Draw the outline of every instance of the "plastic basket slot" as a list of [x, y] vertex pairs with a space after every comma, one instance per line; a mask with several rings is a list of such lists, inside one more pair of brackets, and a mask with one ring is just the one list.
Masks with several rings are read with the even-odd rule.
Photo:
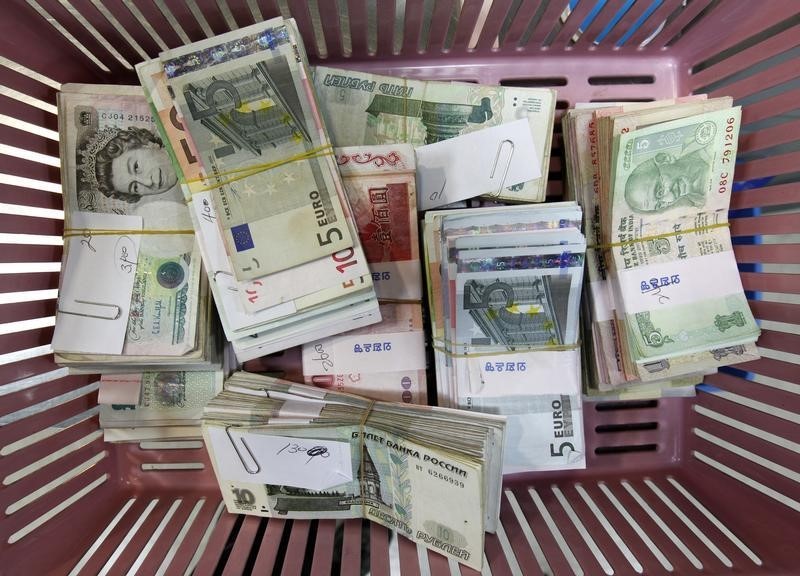
[[51, 507], [47, 512], [38, 517], [32, 522], [26, 525], [9, 536], [7, 543], [12, 544], [22, 539], [54, 517], [62, 512], [83, 498], [109, 479], [110, 474], [104, 474], [88, 484], [68, 498]]
[[800, 501], [788, 497], [782, 493], [762, 483], [757, 481], [733, 468], [726, 465], [721, 462], [706, 455], [705, 453], [696, 450], [691, 453], [693, 457], [722, 473], [763, 494], [797, 512], [800, 512]]
[[[68, 375], [68, 368], [63, 368], [59, 367], [49, 371], [24, 378], [13, 382], [0, 385], [0, 397], [32, 388], [40, 385], [63, 377]], [[0, 325], [0, 334], [11, 333], [15, 330], [9, 329], [8, 333], [3, 331], [6, 325]], [[47, 317], [43, 320], [49, 320]]]
[[37, 488], [25, 496], [13, 502], [6, 507], [5, 514], [9, 516], [14, 513], [49, 493], [59, 486], [80, 475], [85, 473], [92, 468], [103, 459], [108, 457], [108, 451], [102, 451], [60, 475], [41, 487]]
[[[0, 456], [6, 456], [35, 444], [96, 416], [99, 414], [99, 406], [96, 405], [91, 408], [68, 418], [60, 421], [51, 426], [43, 428], [18, 440], [6, 444], [0, 448]], [[47, 416], [54, 416], [58, 417], [58, 412], [55, 407], [48, 407], [46, 412], [42, 412]]]
[[711, 541], [705, 533], [699, 529], [697, 525], [650, 479], [645, 479], [645, 483], [651, 490], [661, 501], [701, 542], [728, 568], [732, 567], [733, 563], [715, 543]]
[[[85, 396], [94, 392], [98, 389], [100, 383], [93, 383], [74, 389], [72, 389], [67, 392], [37, 403], [30, 404], [25, 407], [0, 417], [0, 427], [8, 425], [55, 408], [78, 398]], [[0, 448], [0, 455], [4, 455], [10, 452], [5, 445]]]
[[756, 565], [761, 566], [762, 562], [760, 558], [739, 538], [687, 489], [674, 477], [666, 477], [669, 484], [676, 490], [709, 522], [730, 542]]
[[[594, 516], [626, 561], [635, 572], [641, 574], [644, 570], [643, 566], [635, 556], [623, 539], [601, 509], [582, 484], [575, 484], [575, 489]], [[610, 550], [607, 546], [605, 549]]]

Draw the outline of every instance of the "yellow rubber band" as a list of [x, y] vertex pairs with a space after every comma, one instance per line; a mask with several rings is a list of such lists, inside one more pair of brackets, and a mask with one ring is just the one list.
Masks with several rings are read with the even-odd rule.
[[154, 230], [127, 230], [123, 229], [119, 230], [101, 229], [65, 229], [63, 233], [64, 238], [79, 236], [112, 236], [135, 235], [182, 235], [195, 234], [194, 229], [176, 229]]
[[333, 155], [333, 148], [331, 144], [327, 144], [322, 146], [276, 161], [223, 172], [219, 172], [212, 175], [199, 177], [185, 180], [185, 184], [193, 184], [208, 181], [214, 181], [214, 183], [197, 188], [192, 187], [191, 194], [206, 192], [262, 172], [295, 162], [329, 155]]
[[653, 235], [621, 242], [617, 242], [605, 244], [601, 244], [587, 245], [587, 249], [605, 249], [624, 246], [659, 239], [709, 230], [730, 226], [729, 222], [725, 222], [689, 229], [676, 231]]
[[515, 350], [509, 350], [477, 352], [459, 353], [449, 350], [447, 346], [437, 345], [432, 346], [434, 350], [442, 352], [452, 358], [462, 358], [483, 357], [505, 355], [517, 354], [529, 352], [548, 351], [572, 351], [580, 348], [580, 341], [573, 344], [555, 345], [531, 347], [526, 347]]

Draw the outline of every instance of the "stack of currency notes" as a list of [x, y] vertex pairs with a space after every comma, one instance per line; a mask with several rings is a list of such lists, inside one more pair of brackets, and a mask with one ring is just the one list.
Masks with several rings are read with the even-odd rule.
[[[343, 146], [407, 143], [415, 147], [439, 142], [458, 136], [523, 119], [528, 121], [534, 146], [538, 157], [530, 161], [543, 168], [541, 177], [504, 188], [492, 194], [493, 199], [511, 202], [545, 202], [556, 99], [555, 91], [550, 89], [480, 85], [470, 83], [410, 79], [318, 66], [314, 70], [314, 87], [334, 145]], [[487, 151], [487, 164], [492, 161]]]
[[156, 129], [156, 124], [140, 87], [66, 84], [58, 97], [59, 127], [65, 226], [65, 237], [57, 316], [53, 344], [57, 362], [81, 372], [126, 372], [146, 370], [211, 370], [220, 363], [221, 344], [216, 334], [206, 278], [201, 273], [201, 255], [171, 160]]
[[179, 175], [223, 328], [241, 362], [319, 338], [377, 322], [380, 318], [371, 275], [312, 88], [305, 51], [294, 21], [277, 18], [159, 54], [160, 58], [138, 64], [137, 71]]
[[574, 201], [541, 205], [434, 211], [426, 212], [423, 233], [439, 405], [508, 416], [508, 426], [504, 472], [579, 468], [585, 466], [580, 387], [579, 313], [586, 242], [580, 230], [581, 209]]
[[222, 390], [223, 372], [219, 370], [211, 372], [149, 372], [126, 374], [103, 375], [100, 380], [99, 403], [99, 417], [105, 440], [113, 442], [129, 441], [166, 440], [201, 437], [201, 422], [205, 405]]
[[588, 253], [588, 297], [587, 332], [593, 337], [586, 347], [589, 367], [586, 391], [590, 393], [635, 394], [637, 388], [657, 391], [699, 383], [704, 375], [715, 372], [718, 367], [759, 358], [755, 342], [760, 332], [748, 306], [732, 249], [727, 219], [737, 147], [741, 111], [727, 97], [708, 99], [703, 94], [674, 100], [589, 106], [566, 112], [564, 122], [569, 194], [580, 202], [586, 215], [586, 233], [592, 246]]
[[369, 518], [430, 549], [479, 571], [483, 565], [484, 531], [495, 532], [498, 523], [501, 483], [501, 459], [505, 425], [505, 418], [477, 413], [368, 400], [362, 397], [240, 372], [226, 380], [223, 392], [207, 405], [203, 422], [203, 435], [229, 512], [294, 519], [333, 518]]
[[388, 401], [427, 404], [425, 338], [422, 316], [422, 284], [419, 254], [414, 152], [408, 144], [393, 144], [336, 148], [336, 158], [355, 217], [356, 223], [380, 304], [381, 322], [356, 330], [322, 339], [303, 345], [303, 374], [306, 383]]

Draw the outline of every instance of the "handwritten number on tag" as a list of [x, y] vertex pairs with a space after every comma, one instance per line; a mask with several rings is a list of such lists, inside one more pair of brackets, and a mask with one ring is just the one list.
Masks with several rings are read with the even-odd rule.
[[327, 447], [323, 446], [314, 446], [310, 448], [305, 447], [299, 444], [289, 442], [275, 454], [278, 455], [285, 451], [289, 454], [305, 453], [305, 455], [310, 457], [306, 461], [307, 465], [313, 458], [318, 457], [326, 458], [331, 457]]
[[[258, 300], [259, 296], [258, 295], [258, 291], [254, 289], [246, 289], [245, 292], [248, 296], [248, 300], [252, 303]], [[252, 281], [252, 285], [263, 286], [262, 282], [258, 280]]]

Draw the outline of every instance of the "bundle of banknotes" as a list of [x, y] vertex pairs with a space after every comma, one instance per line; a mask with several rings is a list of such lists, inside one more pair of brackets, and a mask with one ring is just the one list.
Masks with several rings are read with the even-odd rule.
[[312, 88], [305, 51], [294, 21], [277, 18], [159, 54], [159, 58], [139, 64], [137, 70], [165, 144], [173, 159], [226, 336], [232, 343], [238, 359], [244, 361], [325, 336], [377, 322], [380, 318], [373, 282]]
[[427, 404], [425, 337], [422, 316], [422, 280], [419, 253], [414, 149], [408, 144], [392, 144], [336, 148], [336, 157], [361, 240], [380, 304], [381, 322], [366, 327], [304, 344], [302, 348], [303, 375], [306, 383], [381, 400], [422, 404]]
[[501, 483], [501, 459], [505, 425], [504, 418], [478, 413], [369, 400], [356, 396], [238, 371], [225, 382], [224, 389], [205, 409], [203, 433], [227, 508], [232, 512], [282, 518], [366, 518], [385, 526], [430, 549], [478, 570], [483, 566], [484, 531], [494, 532], [498, 523]]
[[577, 468], [585, 466], [580, 387], [579, 313], [586, 242], [581, 230], [581, 209], [574, 201], [541, 205], [431, 211], [425, 214], [423, 234], [439, 405], [508, 416], [508, 425], [504, 469], [506, 473], [527, 471]]
[[211, 370], [220, 363], [221, 345], [216, 333], [206, 279], [201, 272], [201, 256], [171, 161], [157, 134], [154, 121], [140, 87], [71, 84], [62, 86], [58, 101], [62, 183], [64, 200], [65, 236], [53, 347], [57, 362], [79, 372], [129, 372], [139, 370]]
[[[446, 158], [454, 162], [472, 153], [478, 161], [461, 166], [463, 173], [479, 166], [487, 169], [485, 176], [498, 183], [487, 194], [495, 200], [511, 202], [545, 202], [547, 181], [557, 93], [551, 89], [481, 85], [469, 83], [410, 79], [321, 66], [314, 68], [314, 86], [327, 127], [335, 146], [351, 146], [404, 143], [425, 148], [454, 138], [487, 133], [522, 122], [522, 135], [530, 145], [524, 147], [521, 136], [517, 142], [506, 132], [498, 132], [500, 148], [495, 151], [473, 149], [477, 146], [489, 147], [488, 142], [478, 140]], [[511, 166], [528, 167], [535, 166], [540, 169], [528, 179], [523, 178], [504, 186], [505, 179], [513, 179]], [[459, 199], [475, 196], [483, 192], [470, 193], [468, 189], [476, 182], [462, 182], [464, 190], [454, 190]], [[445, 183], [441, 181], [436, 193], [440, 195]], [[438, 165], [437, 171], [448, 168]], [[450, 188], [459, 187], [451, 181]]]
[[223, 372], [218, 370], [209, 372], [145, 372], [126, 374], [105, 374], [101, 377], [98, 397], [100, 426], [104, 429], [104, 441], [121, 442], [201, 438], [201, 422], [205, 405], [222, 390]]
[[588, 297], [587, 332], [593, 339], [585, 346], [590, 368], [587, 389], [588, 393], [636, 391], [637, 386], [654, 390], [695, 384], [718, 367], [759, 358], [755, 342], [760, 333], [745, 297], [732, 248], [728, 217], [741, 114], [740, 107], [733, 107], [731, 98], [711, 98], [700, 95], [673, 100], [584, 107], [566, 112], [564, 126], [569, 192], [585, 208], [587, 236], [591, 245], [587, 255]]

